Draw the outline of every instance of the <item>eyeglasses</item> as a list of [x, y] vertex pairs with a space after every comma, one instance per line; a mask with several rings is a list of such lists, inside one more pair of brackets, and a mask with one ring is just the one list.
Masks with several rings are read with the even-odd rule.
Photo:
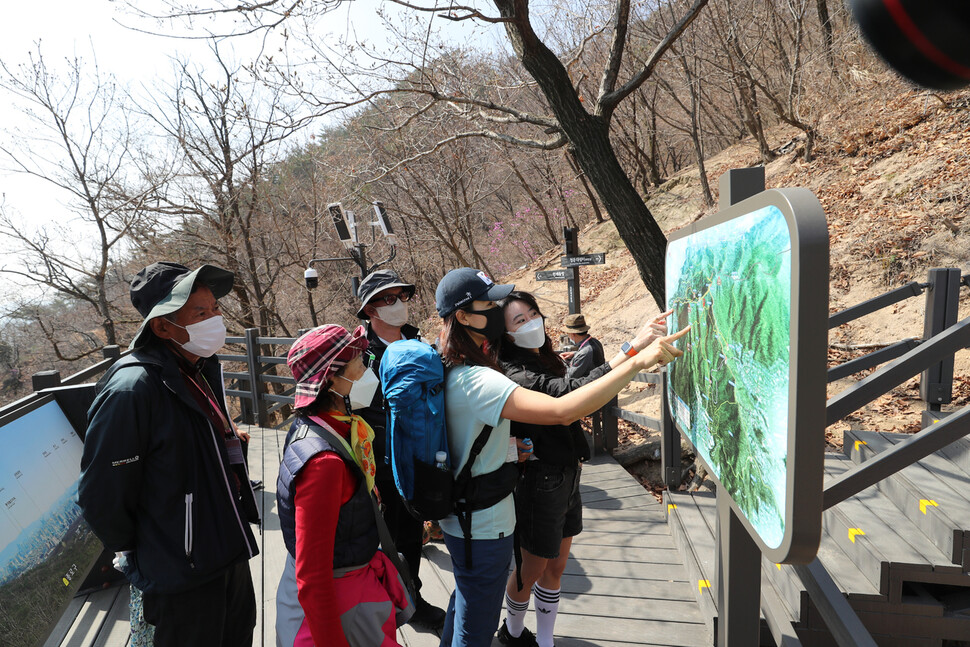
[[394, 305], [399, 300], [407, 302], [412, 298], [413, 294], [409, 292], [400, 292], [402, 293], [391, 294], [375, 297], [371, 303], [376, 307], [380, 307], [379, 303], [381, 302], [388, 306]]

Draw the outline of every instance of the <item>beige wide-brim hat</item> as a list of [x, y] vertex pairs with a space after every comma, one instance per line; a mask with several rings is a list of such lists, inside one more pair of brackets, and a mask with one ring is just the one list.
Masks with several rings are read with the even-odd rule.
[[583, 314], [578, 313], [576, 314], [570, 314], [563, 318], [563, 330], [570, 333], [586, 333], [591, 327], [587, 325]]

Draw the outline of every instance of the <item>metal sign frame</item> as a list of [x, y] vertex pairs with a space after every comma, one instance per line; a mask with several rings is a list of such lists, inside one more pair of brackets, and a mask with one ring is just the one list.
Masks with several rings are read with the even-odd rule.
[[[765, 191], [685, 227], [669, 237], [671, 243], [767, 207], [775, 207], [784, 215], [791, 241], [791, 291], [787, 427], [786, 491], [784, 495], [784, 534], [778, 546], [771, 546], [766, 543], [740, 506], [731, 495], [730, 504], [747, 531], [769, 559], [777, 563], [809, 563], [815, 555], [820, 541], [825, 418], [829, 255], [827, 226], [822, 208], [816, 197], [807, 189], [790, 188]], [[699, 451], [697, 456], [712, 475], [720, 473], [716, 466], [708, 465]], [[687, 431], [675, 422], [683, 435], [690, 440]], [[730, 493], [718, 479], [719, 491]], [[668, 284], [668, 300], [672, 290]]]

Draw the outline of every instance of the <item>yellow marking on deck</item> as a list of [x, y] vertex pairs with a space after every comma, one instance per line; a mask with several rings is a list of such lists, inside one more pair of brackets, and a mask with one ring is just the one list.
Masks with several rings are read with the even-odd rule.
[[710, 581], [708, 580], [699, 580], [698, 583], [698, 591], [700, 594], [702, 590], [706, 587], [706, 588], [710, 588]]
[[781, 569], [781, 564], [779, 563], [775, 563], [776, 568], [780, 571]]
[[668, 513], [672, 510], [676, 509], [678, 505], [674, 504], [668, 504]]
[[854, 543], [856, 542], [856, 536], [861, 535], [867, 534], [860, 528], [850, 528], [848, 531], [848, 537], [851, 542]]
[[861, 445], [865, 445], [869, 444], [866, 441], [862, 440], [856, 440], [854, 444], [854, 447], [855, 451], [859, 451]]
[[928, 506], [938, 507], [938, 503], [933, 500], [925, 499], [920, 499], [919, 503], [920, 511], [925, 515]]

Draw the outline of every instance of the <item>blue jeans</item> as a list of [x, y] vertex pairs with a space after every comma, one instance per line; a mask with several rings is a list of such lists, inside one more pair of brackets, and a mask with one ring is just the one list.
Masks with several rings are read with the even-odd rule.
[[489, 647], [498, 627], [513, 548], [513, 536], [491, 540], [472, 540], [473, 568], [466, 567], [464, 538], [451, 536], [445, 532], [444, 540], [451, 556], [456, 585], [450, 599], [440, 643], [440, 647]]

